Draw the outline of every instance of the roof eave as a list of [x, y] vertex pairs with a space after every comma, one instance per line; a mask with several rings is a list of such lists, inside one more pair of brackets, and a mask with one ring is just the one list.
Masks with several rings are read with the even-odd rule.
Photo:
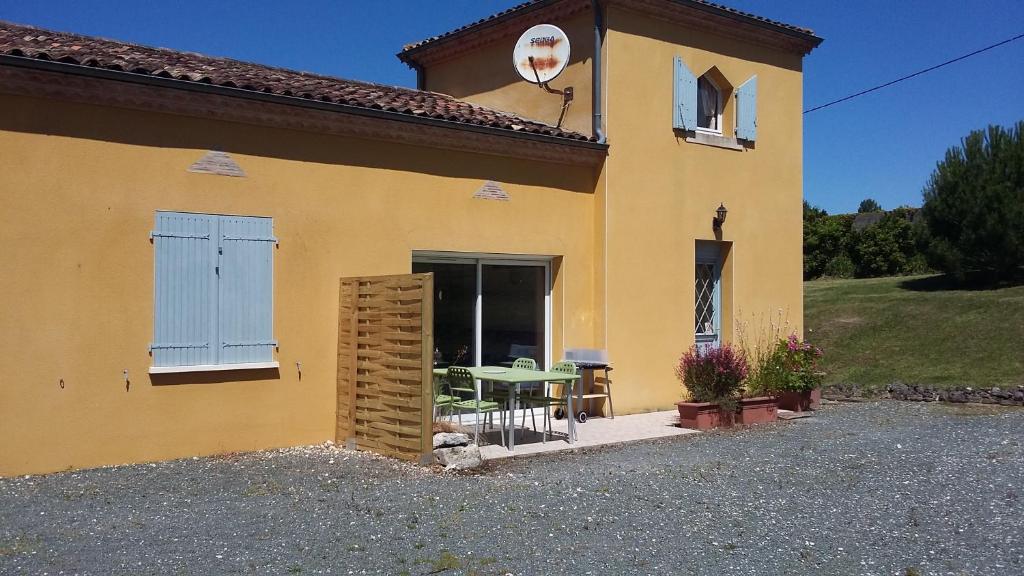
[[715, 15], [758, 27], [771, 32], [786, 35], [806, 42], [808, 46], [806, 53], [821, 44], [824, 39], [815, 35], [812, 30], [803, 31], [792, 27], [784, 26], [732, 12], [721, 7], [693, 0], [672, 0], [678, 3], [686, 5], [697, 10], [702, 10]]
[[94, 67], [29, 57], [0, 54], [0, 65], [11, 66], [49, 72], [54, 72], [163, 88], [218, 95], [254, 101], [299, 107], [371, 118], [377, 118], [406, 123], [444, 128], [504, 138], [508, 138], [582, 148], [589, 150], [607, 152], [607, 145], [591, 141], [518, 131], [427, 117], [413, 116], [397, 112], [310, 99], [196, 82], [185, 80]]
[[452, 32], [445, 33], [436, 38], [415, 43], [409, 48], [405, 48], [396, 54], [399, 60], [412, 67], [419, 64], [419, 56], [433, 52], [437, 48], [443, 45], [447, 46], [453, 41], [469, 36], [477, 36], [489, 29], [500, 27], [511, 21], [528, 17], [533, 14], [541, 11], [545, 11], [560, 4], [566, 7], [567, 12], [589, 8], [592, 0], [580, 0], [567, 4], [562, 0], [537, 0], [536, 2], [522, 5], [498, 16], [484, 19], [476, 24], [467, 26]]
[[416, 54], [426, 51], [437, 43], [444, 42], [455, 39], [464, 34], [473, 33], [494, 26], [498, 26], [510, 19], [521, 17], [535, 11], [540, 10], [562, 0], [541, 0], [532, 4], [522, 6], [517, 10], [510, 10], [506, 13], [494, 18], [486, 19], [477, 25], [468, 26], [455, 32], [433, 41], [423, 41], [413, 44], [411, 48], [405, 48], [396, 55], [401, 61], [411, 66], [415, 61]]

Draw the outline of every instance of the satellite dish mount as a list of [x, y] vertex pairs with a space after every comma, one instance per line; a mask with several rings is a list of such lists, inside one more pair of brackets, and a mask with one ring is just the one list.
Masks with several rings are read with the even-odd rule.
[[561, 91], [553, 88], [548, 84], [564, 70], [569, 60], [570, 48], [568, 37], [560, 28], [549, 24], [541, 24], [532, 27], [523, 33], [516, 45], [513, 56], [513, 63], [519, 75], [528, 82], [537, 84], [540, 88], [549, 93], [561, 95], [563, 100], [557, 126], [561, 125], [568, 107], [573, 99], [573, 87], [567, 87]]

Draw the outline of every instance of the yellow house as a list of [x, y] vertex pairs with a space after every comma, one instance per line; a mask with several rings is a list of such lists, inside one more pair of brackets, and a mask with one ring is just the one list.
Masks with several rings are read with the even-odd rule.
[[[605, 348], [615, 365], [615, 409], [619, 414], [669, 408], [682, 394], [671, 368], [680, 353], [696, 341], [729, 341], [740, 313], [786, 309], [790, 318], [802, 319], [801, 254], [801, 59], [822, 40], [806, 30], [696, 0], [538, 0], [402, 50], [398, 56], [417, 70], [419, 90], [394, 88], [0, 22], [0, 238], [9, 255], [0, 286], [4, 309], [0, 319], [0, 476], [323, 442], [335, 439], [339, 278], [434, 271], [435, 357], [444, 362], [492, 363], [519, 354], [549, 365], [573, 347]], [[518, 77], [510, 62], [517, 37], [539, 22], [564, 29], [573, 49], [567, 66], [544, 90]], [[574, 93], [564, 110], [562, 91]]]

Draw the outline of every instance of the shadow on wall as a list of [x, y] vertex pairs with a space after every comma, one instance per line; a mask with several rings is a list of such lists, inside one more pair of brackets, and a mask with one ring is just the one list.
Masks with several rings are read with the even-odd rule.
[[189, 372], [158, 374], [149, 374], [150, 381], [153, 386], [163, 386], [193, 384], [212, 384], [233, 382], [280, 380], [280, 373], [278, 368], [268, 368], [264, 369], [238, 370], [229, 370], [206, 372]]
[[583, 193], [594, 193], [598, 168], [566, 165], [381, 141], [185, 116], [20, 96], [0, 96], [5, 113], [0, 116], [0, 130], [59, 136], [157, 148], [173, 148], [195, 150], [221, 150], [230, 153], [309, 163], [360, 167], [429, 174], [446, 177], [497, 181], [534, 186], [542, 186]]

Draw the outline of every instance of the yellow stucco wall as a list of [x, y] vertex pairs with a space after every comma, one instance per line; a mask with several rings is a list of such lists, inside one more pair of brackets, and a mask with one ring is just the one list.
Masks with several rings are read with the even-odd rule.
[[[721, 201], [730, 211], [719, 240], [731, 243], [723, 274], [723, 330], [726, 341], [733, 337], [734, 322], [783, 309], [797, 325], [802, 324], [802, 135], [801, 114], [802, 92], [801, 57], [779, 52], [613, 8], [606, 14], [607, 132], [611, 148], [606, 167], [607, 198], [598, 198], [598, 207], [605, 207], [608, 254], [606, 266], [607, 338], [609, 352], [616, 365], [616, 407], [628, 412], [664, 408], [681, 398], [681, 389], [672, 372], [676, 359], [694, 340], [694, 253], [696, 240], [717, 240], [710, 221]], [[758, 137], [755, 149], [737, 151], [688, 142], [672, 129], [672, 60], [678, 54], [697, 76], [715, 65], [734, 87], [758, 74]], [[734, 103], [726, 104], [725, 135], [730, 136]]]
[[[723, 338], [733, 340], [736, 321], [747, 322], [749, 334], [781, 312], [799, 333], [802, 325], [802, 59], [799, 55], [676, 24], [612, 6], [606, 10], [603, 55], [605, 131], [611, 148], [595, 190], [595, 343], [606, 346], [614, 363], [615, 407], [623, 413], [668, 408], [683, 392], [672, 371], [676, 359], [694, 340], [694, 253], [696, 240], [719, 240], [729, 246], [722, 277]], [[755, 148], [739, 151], [686, 142], [685, 135], [672, 130], [672, 60], [677, 54], [698, 77], [714, 66], [733, 90], [754, 74], [758, 75], [758, 138]], [[543, 117], [547, 108], [531, 93], [537, 89], [503, 68], [512, 46], [498, 43], [426, 71], [430, 88], [530, 116]], [[592, 33], [592, 15], [587, 13], [566, 22], [553, 21], [569, 33], [576, 56], [565, 75], [575, 85], [589, 85], [592, 45], [576, 39]], [[720, 237], [716, 237], [710, 222], [721, 201], [730, 211]], [[723, 135], [734, 136], [735, 101], [725, 102]], [[590, 108], [571, 127], [590, 134]], [[459, 83], [459, 71], [477, 79], [472, 83]]]
[[[334, 436], [338, 277], [410, 272], [413, 250], [509, 253], [562, 256], [555, 283], [554, 355], [560, 357], [563, 341], [590, 343], [593, 332], [593, 193], [597, 170], [505, 158], [24, 97], [0, 96], [0, 242], [8, 252], [0, 281], [0, 364], [0, 476], [321, 442]], [[148, 373], [153, 326], [153, 248], [148, 235], [158, 210], [271, 216], [280, 245], [274, 252], [274, 332], [279, 344], [279, 374], [226, 372], [151, 377]], [[242, 178], [190, 173], [185, 170], [213, 146], [227, 151], [247, 174]], [[512, 198], [509, 202], [473, 199], [472, 194], [489, 178], [501, 182]], [[303, 363], [299, 380], [295, 363]]]
[[[426, 68], [426, 89], [446, 94], [491, 108], [515, 113], [553, 125], [557, 123], [562, 103], [561, 96], [546, 92], [536, 85], [524, 81], [514, 69], [512, 54], [519, 35], [504, 38], [453, 59]], [[563, 21], [550, 22], [563, 29], [569, 39], [571, 48], [570, 62], [562, 73], [549, 83], [552, 88], [560, 90], [570, 86], [574, 88], [574, 98], [567, 111], [562, 128], [590, 135], [592, 124], [592, 91], [591, 72], [593, 52], [593, 16], [588, 12]]]

